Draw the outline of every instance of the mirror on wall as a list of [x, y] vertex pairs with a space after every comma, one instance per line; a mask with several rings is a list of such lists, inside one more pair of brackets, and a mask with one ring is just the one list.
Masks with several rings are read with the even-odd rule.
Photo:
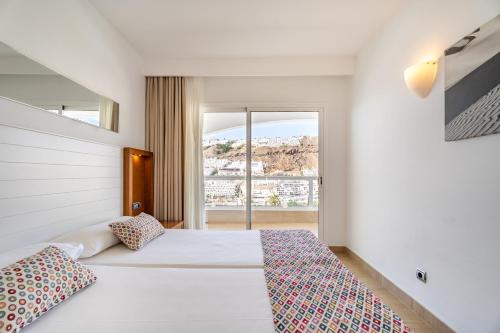
[[100, 95], [30, 59], [0, 41], [0, 96], [12, 100], [27, 104], [52, 113], [116, 132], [118, 132], [119, 110], [119, 103]]

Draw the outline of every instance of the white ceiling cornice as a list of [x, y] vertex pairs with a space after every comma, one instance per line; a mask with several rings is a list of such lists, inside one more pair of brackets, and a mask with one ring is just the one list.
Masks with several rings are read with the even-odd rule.
[[329, 76], [352, 75], [354, 70], [355, 62], [355, 57], [270, 57], [268, 58], [213, 58], [191, 59], [145, 59], [144, 64], [145, 75], [150, 76], [252, 76]]

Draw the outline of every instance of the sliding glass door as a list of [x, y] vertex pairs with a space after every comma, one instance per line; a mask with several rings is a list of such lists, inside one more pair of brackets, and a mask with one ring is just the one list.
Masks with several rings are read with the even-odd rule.
[[229, 112], [206, 112], [204, 120], [204, 133], [205, 201], [208, 229], [306, 229], [318, 234], [320, 199], [321, 195], [320, 176], [320, 115], [318, 111], [278, 111], [242, 109]]
[[318, 112], [266, 112], [251, 112], [251, 224], [252, 229], [307, 229], [318, 233], [318, 220], [319, 188], [318, 184], [319, 168], [319, 122]]
[[221, 229], [230, 230], [247, 229], [246, 202], [247, 185], [246, 162], [247, 157], [246, 124], [247, 115], [245, 110], [232, 112], [213, 112], [204, 114], [204, 134], [203, 139], [205, 202], [205, 214], [209, 229]]

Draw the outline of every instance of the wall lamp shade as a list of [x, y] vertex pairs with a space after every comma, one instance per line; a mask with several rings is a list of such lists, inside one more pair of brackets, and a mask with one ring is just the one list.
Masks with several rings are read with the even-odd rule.
[[425, 62], [419, 63], [407, 68], [404, 72], [404, 78], [407, 86], [410, 91], [412, 91], [422, 98], [427, 97], [431, 90], [436, 77], [437, 71], [438, 66], [436, 61], [427, 61]]

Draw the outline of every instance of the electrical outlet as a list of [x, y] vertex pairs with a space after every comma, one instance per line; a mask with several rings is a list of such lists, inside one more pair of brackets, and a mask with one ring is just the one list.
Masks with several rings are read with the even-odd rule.
[[426, 283], [427, 279], [427, 274], [424, 270], [417, 268], [416, 271], [416, 275], [417, 279], [421, 280], [422, 282]]
[[141, 207], [141, 203], [139, 202], [134, 202], [132, 205], [132, 209], [135, 210], [139, 209]]

